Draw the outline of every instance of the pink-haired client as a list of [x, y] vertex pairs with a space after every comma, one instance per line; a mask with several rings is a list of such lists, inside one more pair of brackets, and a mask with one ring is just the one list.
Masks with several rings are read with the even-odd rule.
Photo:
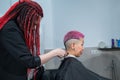
[[84, 42], [84, 34], [78, 31], [74, 30], [73, 31], [69, 31], [65, 36], [64, 39], [64, 43], [66, 51], [68, 55], [65, 57], [60, 66], [57, 72], [56, 73], [55, 80], [111, 80], [106, 78], [105, 78], [93, 72], [88, 69], [78, 60], [77, 61], [77, 57], [81, 56], [82, 54], [82, 52], [84, 48], [83, 46]]

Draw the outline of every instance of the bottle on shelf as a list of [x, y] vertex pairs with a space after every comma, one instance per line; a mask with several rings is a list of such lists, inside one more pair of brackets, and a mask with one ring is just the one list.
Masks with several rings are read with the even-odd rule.
[[115, 48], [115, 44], [114, 39], [111, 39], [111, 48]]

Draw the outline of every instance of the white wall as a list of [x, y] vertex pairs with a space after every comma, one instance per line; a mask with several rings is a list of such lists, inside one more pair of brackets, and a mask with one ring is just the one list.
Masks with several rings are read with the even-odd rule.
[[102, 41], [106, 42], [106, 43], [109, 47], [110, 45], [111, 38], [120, 38], [120, 15], [120, 1], [118, 0], [83, 0], [54, 0], [52, 1], [53, 5], [53, 15], [54, 33], [54, 47], [63, 47], [63, 42], [62, 42], [64, 35], [67, 31], [75, 29], [76, 30], [78, 30], [84, 33], [85, 35], [85, 47], [96, 47], [100, 41]]
[[10, 7], [11, 1], [9, 0], [3, 1], [5, 0], [0, 0], [0, 16], [2, 16], [8, 9]]

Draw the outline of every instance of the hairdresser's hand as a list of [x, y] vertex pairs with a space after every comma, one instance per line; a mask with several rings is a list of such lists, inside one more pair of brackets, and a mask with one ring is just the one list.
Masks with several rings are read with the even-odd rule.
[[58, 57], [62, 58], [66, 56], [67, 54], [65, 50], [59, 48], [57, 49], [52, 50], [45, 54], [41, 55], [39, 55], [39, 56], [41, 60], [41, 65], [47, 62], [54, 57], [58, 56]]
[[51, 52], [54, 52], [55, 55], [61, 58], [66, 56], [67, 55], [66, 51], [60, 48], [56, 49], [55, 49]]

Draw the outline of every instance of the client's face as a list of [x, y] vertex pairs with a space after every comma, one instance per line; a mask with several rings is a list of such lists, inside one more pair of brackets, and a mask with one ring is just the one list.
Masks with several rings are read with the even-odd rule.
[[80, 38], [79, 42], [77, 44], [76, 42], [75, 49], [75, 56], [78, 57], [82, 54], [84, 47], [83, 46], [84, 42], [84, 38]]

